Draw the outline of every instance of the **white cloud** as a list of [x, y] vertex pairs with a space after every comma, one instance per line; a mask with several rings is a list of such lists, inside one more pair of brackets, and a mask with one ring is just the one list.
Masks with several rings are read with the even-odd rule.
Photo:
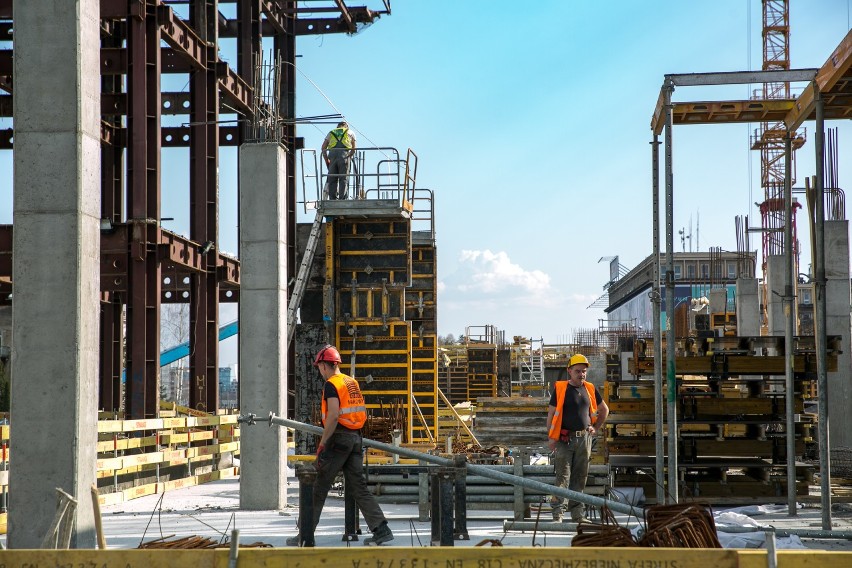
[[464, 281], [456, 285], [456, 289], [462, 292], [469, 292], [474, 291], [480, 294], [495, 294], [508, 293], [509, 295], [520, 294], [539, 297], [551, 291], [550, 276], [541, 270], [527, 270], [511, 261], [507, 253], [503, 251], [495, 253], [489, 250], [462, 250], [459, 256], [462, 272], [466, 274]]

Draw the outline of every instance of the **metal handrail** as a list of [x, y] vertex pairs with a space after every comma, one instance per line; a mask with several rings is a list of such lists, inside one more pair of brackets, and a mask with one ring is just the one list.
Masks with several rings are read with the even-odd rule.
[[[470, 473], [512, 485], [526, 488], [559, 497], [570, 499], [596, 507], [606, 506], [614, 511], [634, 516], [639, 520], [644, 519], [644, 511], [626, 504], [614, 501], [529, 479], [494, 470], [485, 466], [469, 463], [465, 461], [464, 465]], [[438, 456], [363, 438], [363, 446], [410, 458], [416, 459], [446, 467], [456, 467], [460, 462]], [[323, 428], [279, 417], [270, 411], [268, 418], [261, 418], [253, 414], [241, 415], [238, 419], [239, 423], [252, 425], [259, 421], [268, 422], [270, 426], [275, 425], [299, 430], [322, 436]]]

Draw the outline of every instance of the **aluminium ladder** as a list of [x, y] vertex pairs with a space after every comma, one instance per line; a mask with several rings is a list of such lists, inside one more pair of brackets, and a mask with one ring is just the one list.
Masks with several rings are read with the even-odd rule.
[[303, 297], [318, 243], [323, 219], [322, 209], [318, 207], [314, 221], [308, 239], [303, 257], [296, 277], [292, 294], [288, 303], [287, 331], [288, 345], [292, 340], [295, 330], [296, 316]]

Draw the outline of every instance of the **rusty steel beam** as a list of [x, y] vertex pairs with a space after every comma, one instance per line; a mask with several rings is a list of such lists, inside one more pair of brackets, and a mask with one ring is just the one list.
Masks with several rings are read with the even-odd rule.
[[287, 21], [288, 17], [284, 10], [282, 10], [278, 2], [273, 0], [261, 0], [261, 11], [266, 15], [267, 21], [271, 24], [274, 29], [275, 33], [285, 35], [288, 33], [287, 26]]
[[0, 0], [0, 19], [6, 19], [8, 20], [12, 19], [12, 0]]
[[206, 45], [190, 26], [174, 13], [170, 6], [163, 5], [157, 5], [157, 22], [159, 23], [162, 35], [162, 39], [182, 56], [197, 70], [202, 70], [206, 69], [207, 58], [205, 53]]
[[[191, 130], [189, 126], [182, 126], [178, 127], [162, 127], [160, 147], [188, 147], [191, 139]], [[114, 127], [106, 121], [101, 121], [101, 143], [119, 148], [127, 147], [127, 129]], [[219, 126], [220, 146], [239, 146], [239, 126]], [[13, 150], [13, 129], [0, 129], [0, 150]]]
[[216, 73], [221, 91], [227, 101], [233, 104], [236, 109], [246, 116], [253, 116], [253, 111], [252, 103], [253, 89], [236, 72], [231, 69], [227, 63], [221, 61], [217, 61], [216, 66]]
[[127, 214], [130, 230], [128, 262], [127, 325], [127, 387], [125, 393], [125, 410], [127, 418], [140, 419], [156, 417], [159, 412], [159, 394], [157, 380], [159, 369], [159, 309], [160, 265], [155, 250], [161, 199], [160, 176], [160, 26], [155, 16], [148, 14], [144, 19], [132, 17], [127, 18], [128, 46], [128, 145]]
[[335, 4], [336, 3], [341, 14], [342, 19], [345, 21], [350, 32], [354, 32], [356, 28], [355, 24], [352, 17], [343, 0], [335, 0]]
[[146, 4], [145, 0], [100, 0], [100, 18], [103, 20], [114, 20], [123, 19], [127, 17], [134, 17], [140, 19], [146, 14]]
[[11, 117], [12, 115], [13, 104], [11, 95], [0, 95], [0, 117]]
[[13, 54], [11, 49], [0, 49], [0, 75], [11, 76], [13, 72], [13, 60], [12, 58]]

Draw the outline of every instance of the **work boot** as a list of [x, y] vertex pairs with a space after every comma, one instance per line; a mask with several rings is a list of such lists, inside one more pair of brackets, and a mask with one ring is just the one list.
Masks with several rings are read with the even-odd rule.
[[552, 511], [552, 517], [554, 522], [563, 522], [563, 513], [561, 505], [555, 503], [551, 503]]
[[300, 547], [306, 546], [309, 547], [313, 547], [313, 545], [306, 545], [300, 534], [297, 533], [296, 535], [288, 538], [285, 540], [287, 546]]
[[572, 522], [579, 524], [582, 523], [591, 523], [592, 521], [586, 517], [584, 516], [580, 516], [578, 517], [572, 517]]
[[390, 541], [394, 539], [393, 534], [386, 521], [374, 530], [372, 536], [365, 539], [364, 541], [364, 545], [369, 546], [377, 546]]

